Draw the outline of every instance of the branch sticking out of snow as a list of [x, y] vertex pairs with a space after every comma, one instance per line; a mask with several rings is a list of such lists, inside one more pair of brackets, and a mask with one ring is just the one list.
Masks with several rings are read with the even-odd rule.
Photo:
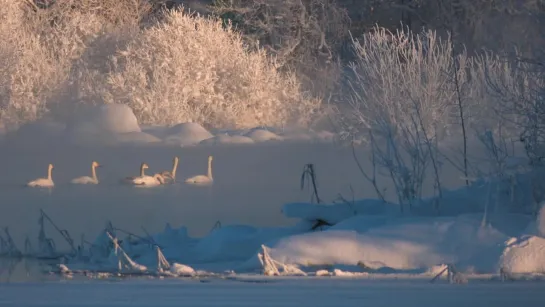
[[118, 239], [113, 237], [109, 232], [105, 232], [111, 240], [114, 245], [114, 253], [117, 257], [118, 265], [118, 269], [121, 273], [126, 270], [130, 272], [143, 272], [148, 269], [144, 266], [139, 264], [133, 261], [118, 244]]
[[269, 276], [289, 275], [294, 276], [306, 276], [307, 274], [294, 265], [288, 265], [277, 261], [271, 258], [269, 252], [269, 248], [264, 245], [261, 245], [263, 253], [259, 253], [258, 256], [263, 268], [263, 274]]

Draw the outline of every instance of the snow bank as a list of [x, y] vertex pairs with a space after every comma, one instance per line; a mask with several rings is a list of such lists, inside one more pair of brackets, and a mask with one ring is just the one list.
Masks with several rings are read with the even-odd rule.
[[283, 138], [268, 130], [262, 129], [253, 129], [250, 131], [243, 135], [250, 138], [254, 141], [257, 142], [263, 142], [277, 140], [282, 140]]
[[545, 238], [534, 236], [524, 236], [520, 238], [511, 238], [505, 242], [505, 249], [498, 264], [499, 268], [503, 268], [506, 273], [545, 273]]
[[71, 142], [81, 145], [101, 145], [134, 144], [141, 144], [158, 143], [162, 140], [155, 136], [142, 132], [138, 124], [136, 117], [130, 107], [122, 104], [108, 104], [94, 107], [90, 107], [80, 114], [76, 118], [68, 127]]
[[255, 142], [250, 138], [245, 136], [239, 135], [222, 134], [202, 141], [201, 140], [200, 144], [207, 145], [232, 144], [252, 144]]
[[335, 138], [335, 134], [328, 131], [305, 131], [296, 130], [292, 131], [287, 131], [281, 134], [282, 140], [293, 141], [302, 141], [323, 142], [332, 142]]
[[325, 231], [289, 237], [281, 241], [271, 249], [271, 256], [277, 261], [290, 264], [297, 264], [305, 266], [340, 264], [354, 265], [362, 261], [367, 266], [373, 268], [388, 267], [402, 269], [427, 266], [427, 265], [441, 263], [442, 257], [425, 245], [407, 241], [393, 239], [387, 240], [361, 235], [353, 231]]
[[197, 123], [183, 123], [174, 126], [170, 128], [165, 132], [166, 136], [164, 140], [167, 144], [171, 144], [179, 146], [188, 146], [195, 145], [199, 143], [204, 140], [209, 139], [214, 137], [210, 132], [203, 127]]
[[170, 272], [175, 275], [178, 276], [193, 276], [197, 273], [196, 272], [192, 267], [185, 265], [177, 263], [173, 263], [170, 268]]
[[124, 133], [112, 134], [111, 141], [110, 143], [122, 143], [141, 144], [158, 143], [162, 141], [157, 137], [147, 133], [143, 132], [127, 132], [129, 133]]
[[278, 239], [283, 237], [302, 232], [303, 231], [296, 228], [255, 228], [250, 226], [234, 225], [230, 225], [214, 230], [207, 236], [201, 239], [194, 248], [195, 258], [202, 262], [223, 261], [246, 260], [256, 254], [261, 245]]
[[106, 104], [100, 106], [88, 108], [84, 113], [80, 114], [70, 127], [72, 131], [91, 133], [120, 133], [141, 132], [137, 119], [132, 110], [129, 106], [122, 104]]
[[[490, 259], [499, 259], [502, 251], [499, 245], [508, 237], [492, 228], [481, 228], [479, 215], [450, 218], [383, 218], [367, 219], [367, 217], [355, 217], [337, 225], [325, 231], [292, 236], [282, 239], [276, 244], [271, 246], [271, 257], [280, 262], [306, 266], [343, 264], [344, 265], [354, 265], [361, 263], [370, 268], [375, 269], [385, 267], [401, 270], [427, 268], [446, 263], [458, 264], [459, 268], [491, 272], [494, 268], [494, 262]], [[360, 229], [356, 226], [358, 222], [373, 221], [375, 226], [363, 225]], [[351, 230], [339, 230], [344, 229], [358, 229], [362, 232]]]

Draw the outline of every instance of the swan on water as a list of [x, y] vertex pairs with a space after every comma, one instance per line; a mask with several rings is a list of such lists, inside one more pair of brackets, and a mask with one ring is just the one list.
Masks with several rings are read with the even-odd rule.
[[71, 183], [76, 184], [97, 184], [99, 183], [96, 172], [96, 168], [101, 166], [98, 162], [94, 161], [93, 160], [91, 167], [91, 177], [89, 176], [84, 176], [76, 178], [72, 180], [71, 179]]
[[34, 180], [27, 183], [27, 186], [32, 187], [53, 187], [54, 183], [52, 179], [52, 171], [54, 167], [51, 163], [48, 166], [48, 173], [47, 178], [39, 178]]
[[207, 175], [199, 175], [191, 177], [185, 180], [186, 183], [191, 184], [209, 184], [213, 183], [212, 169], [212, 165], [213, 157], [211, 154], [208, 158], [208, 170]]
[[164, 177], [159, 174], [154, 174], [153, 176], [145, 175], [145, 169], [148, 169], [149, 167], [146, 163], [142, 163], [141, 168], [140, 176], [134, 177], [129, 177], [125, 179], [129, 179], [132, 184], [137, 185], [141, 185], [152, 186], [159, 185], [164, 183]]

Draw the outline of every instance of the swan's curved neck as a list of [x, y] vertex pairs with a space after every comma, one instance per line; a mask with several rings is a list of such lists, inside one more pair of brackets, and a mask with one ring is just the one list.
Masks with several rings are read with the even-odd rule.
[[140, 170], [140, 176], [143, 177], [145, 176], [145, 168], [143, 164], [142, 163]]
[[163, 177], [159, 174], [156, 174], [152, 177], [154, 178], [161, 184], [165, 183], [164, 182], [164, 181]]
[[172, 168], [172, 173], [171, 173], [174, 180], [176, 176], [176, 172], [178, 164], [178, 159], [175, 159], [174, 161], [173, 170]]
[[211, 179], [213, 179], [212, 172], [212, 161], [210, 158], [208, 161], [208, 169], [207, 176]]
[[92, 165], [92, 177], [95, 181], [99, 180], [97, 179], [96, 170], [96, 166], [94, 165]]
[[52, 180], [52, 169], [54, 169], [50, 166], [49, 165], [48, 171], [48, 175], [47, 179], [50, 180]]

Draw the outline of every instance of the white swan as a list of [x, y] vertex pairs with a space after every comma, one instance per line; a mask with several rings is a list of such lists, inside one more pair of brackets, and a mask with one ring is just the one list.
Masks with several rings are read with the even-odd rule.
[[[130, 176], [128, 177], [124, 177], [126, 178], [119, 180], [123, 183], [133, 183], [133, 180], [139, 177], [137, 176]], [[147, 167], [147, 165], [146, 163], [142, 163], [140, 169], [140, 177], [143, 177], [144, 175], [144, 171]]]
[[54, 167], [51, 163], [48, 166], [48, 174], [47, 178], [39, 178], [34, 180], [27, 183], [27, 186], [32, 187], [47, 187], [49, 188], [54, 186], [54, 183], [52, 179], [52, 171]]
[[142, 163], [141, 168], [140, 176], [136, 177], [130, 177], [128, 178], [132, 184], [137, 185], [155, 186], [156, 185], [164, 184], [164, 178], [160, 174], [156, 174], [152, 176], [146, 175], [145, 174], [145, 169], [148, 169], [149, 167], [146, 163]]
[[173, 166], [172, 171], [164, 171], [158, 174], [160, 174], [166, 181], [166, 178], [168, 178], [174, 182], [176, 178], [176, 173], [178, 165], [179, 160], [178, 157], [175, 156], [173, 159]]
[[211, 154], [208, 158], [208, 170], [207, 175], [199, 175], [186, 179], [185, 182], [189, 184], [209, 184], [213, 183], [212, 168], [213, 155], [212, 157]]
[[99, 163], [95, 161], [93, 161], [91, 167], [91, 172], [92, 176], [91, 177], [87, 176], [84, 176], [76, 178], [71, 181], [71, 183], [76, 184], [98, 184], [99, 182], [96, 173], [96, 167], [100, 167]]

